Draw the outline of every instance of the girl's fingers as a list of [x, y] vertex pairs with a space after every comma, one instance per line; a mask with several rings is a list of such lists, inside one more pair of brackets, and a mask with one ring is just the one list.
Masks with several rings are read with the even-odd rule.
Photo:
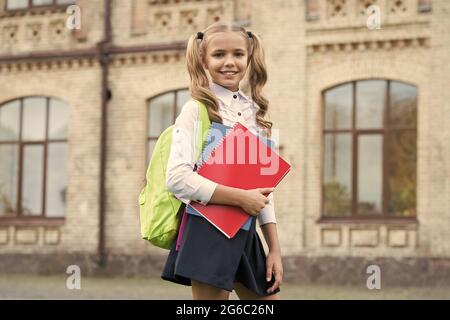
[[266, 279], [268, 283], [271, 280], [272, 276], [272, 272], [273, 264], [271, 263], [267, 265], [266, 272]]
[[282, 281], [282, 277], [281, 272], [279, 272], [275, 271], [275, 281], [273, 285], [267, 290], [268, 293], [272, 292], [277, 289], [280, 285]]
[[273, 285], [269, 290], [268, 293], [269, 291], [269, 293], [274, 291], [279, 287], [280, 283], [280, 281], [276, 280]]
[[260, 193], [264, 194], [266, 193], [270, 193], [274, 191], [274, 188], [261, 188], [259, 189]]
[[278, 286], [281, 285], [282, 281], [282, 273], [278, 271], [275, 271], [275, 278], [278, 283]]

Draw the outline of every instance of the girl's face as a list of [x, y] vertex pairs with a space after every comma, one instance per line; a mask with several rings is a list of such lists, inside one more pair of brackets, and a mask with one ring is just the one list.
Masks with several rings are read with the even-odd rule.
[[234, 92], [239, 90], [239, 83], [244, 78], [247, 67], [248, 56], [247, 43], [243, 36], [236, 32], [221, 32], [212, 35], [207, 47], [204, 62], [204, 68], [209, 71], [212, 81]]

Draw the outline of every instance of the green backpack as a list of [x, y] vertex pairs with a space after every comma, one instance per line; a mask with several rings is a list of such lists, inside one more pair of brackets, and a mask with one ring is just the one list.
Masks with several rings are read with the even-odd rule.
[[[156, 142], [146, 174], [146, 184], [139, 196], [141, 237], [156, 246], [165, 249], [170, 249], [172, 244], [176, 237], [181, 220], [181, 215], [178, 214], [182, 202], [175, 197], [168, 189], [166, 183], [166, 175], [172, 139], [173, 125], [164, 130]], [[202, 142], [195, 145], [199, 146], [203, 146], [209, 128], [211, 124], [208, 115], [206, 107], [203, 103], [196, 101], [199, 107], [199, 114], [202, 128], [201, 135], [196, 137]], [[196, 150], [196, 159], [199, 157], [201, 150]]]

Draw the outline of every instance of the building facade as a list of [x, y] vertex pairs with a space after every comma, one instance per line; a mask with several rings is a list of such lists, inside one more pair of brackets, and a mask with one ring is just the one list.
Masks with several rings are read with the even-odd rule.
[[[7, 272], [59, 273], [75, 263], [87, 274], [160, 275], [167, 253], [140, 239], [138, 198], [153, 145], [161, 131], [171, 124], [189, 95], [184, 53], [187, 37], [216, 21], [233, 21], [260, 35], [264, 44], [269, 80], [264, 92], [270, 101], [269, 116], [278, 132], [278, 151], [293, 167], [275, 193], [275, 206], [285, 271], [285, 282], [358, 283], [365, 286], [367, 265], [379, 265], [384, 281], [394, 284], [450, 283], [450, 32], [450, 2], [443, 0], [280, 0], [275, 1], [227, 0], [129, 0], [76, 1], [66, 0], [0, 0], [0, 271]], [[71, 28], [65, 23], [80, 12], [81, 29]]]

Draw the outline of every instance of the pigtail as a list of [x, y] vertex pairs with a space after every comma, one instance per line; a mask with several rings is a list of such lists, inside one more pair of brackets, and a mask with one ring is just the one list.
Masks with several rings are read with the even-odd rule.
[[195, 100], [201, 101], [207, 108], [209, 119], [215, 122], [222, 123], [222, 119], [219, 113], [219, 103], [215, 96], [209, 88], [209, 82], [208, 77], [203, 67], [202, 60], [205, 54], [203, 42], [205, 40], [198, 39], [196, 34], [190, 37], [188, 42], [186, 54], [187, 68], [191, 79], [189, 89], [190, 87], [191, 97]]
[[272, 122], [265, 120], [264, 118], [268, 110], [268, 101], [262, 94], [262, 89], [267, 81], [267, 71], [266, 69], [264, 52], [260, 39], [256, 34], [252, 34], [251, 40], [252, 42], [252, 49], [249, 64], [249, 74], [248, 81], [250, 86], [252, 99], [260, 108], [256, 115], [256, 122], [267, 130], [267, 136], [270, 137], [271, 135]]

